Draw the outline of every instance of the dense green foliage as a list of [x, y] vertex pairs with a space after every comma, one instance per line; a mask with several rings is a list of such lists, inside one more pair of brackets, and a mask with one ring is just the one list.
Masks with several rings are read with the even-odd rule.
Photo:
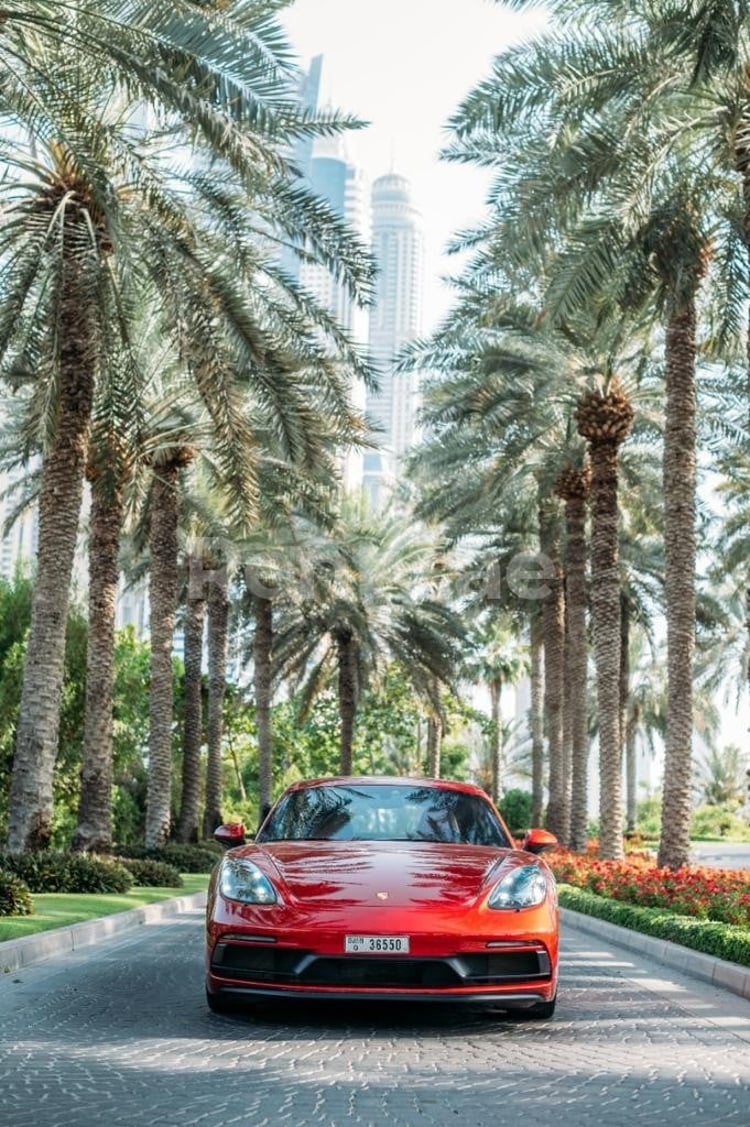
[[178, 873], [210, 873], [222, 853], [221, 847], [211, 841], [199, 845], [170, 843], [156, 850], [147, 850], [143, 845], [120, 845], [113, 847], [119, 861], [146, 861], [158, 864]]
[[[424, 706], [396, 663], [388, 667], [380, 684], [364, 694], [356, 719], [353, 750], [355, 774], [424, 775], [427, 761], [427, 727]], [[334, 689], [321, 692], [301, 717], [299, 695], [277, 702], [272, 709], [274, 797], [278, 797], [285, 786], [304, 778], [336, 776], [340, 769], [339, 711]], [[254, 707], [236, 691], [230, 694], [226, 709], [225, 739], [228, 753], [224, 760], [226, 820], [242, 820], [250, 830], [257, 825], [258, 762]], [[482, 743], [485, 717], [447, 693], [444, 703], [448, 731], [443, 746], [443, 777], [466, 780], [469, 775], [469, 759], [475, 742]], [[241, 798], [240, 779], [246, 798]]]
[[77, 853], [47, 852], [0, 854], [0, 868], [12, 873], [27, 884], [32, 893], [60, 892], [69, 893], [125, 893], [134, 883], [131, 873], [114, 860]]
[[28, 885], [12, 872], [0, 868], [0, 916], [25, 916], [33, 913], [33, 902]]
[[501, 814], [512, 833], [526, 830], [531, 827], [532, 804], [533, 800], [531, 792], [516, 787], [505, 792], [498, 805]]
[[[142, 839], [145, 809], [149, 703], [149, 644], [138, 640], [131, 626], [117, 632], [115, 650], [115, 680], [113, 710], [113, 815], [115, 838], [124, 842]], [[80, 785], [80, 772], [84, 722], [87, 627], [84, 614], [74, 605], [68, 613], [65, 666], [58, 754], [54, 775], [55, 815], [53, 847], [67, 848], [75, 827]], [[12, 581], [0, 579], [0, 838], [5, 832], [8, 792], [17, 718], [20, 702], [26, 636], [30, 621], [31, 579], [19, 574]], [[174, 659], [176, 712], [179, 719], [181, 704], [182, 666]], [[178, 738], [175, 734], [175, 760], [178, 756]]]
[[748, 929], [728, 924], [672, 914], [661, 909], [638, 907], [599, 896], [570, 886], [559, 885], [560, 904], [565, 908], [580, 912], [644, 934], [671, 941], [698, 951], [745, 966], [750, 966], [750, 933]]
[[132, 875], [135, 885], [141, 887], [158, 887], [177, 888], [183, 886], [183, 881], [178, 869], [172, 865], [152, 859], [141, 859], [117, 857], [116, 862], [128, 871]]

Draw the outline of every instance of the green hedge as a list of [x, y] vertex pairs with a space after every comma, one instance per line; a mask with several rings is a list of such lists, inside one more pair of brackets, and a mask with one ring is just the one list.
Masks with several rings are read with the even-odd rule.
[[7, 916], [18, 916], [29, 915], [33, 913], [33, 903], [28, 885], [13, 873], [6, 870], [0, 869], [0, 917]]
[[731, 962], [750, 967], [750, 930], [738, 926], [673, 914], [659, 908], [644, 908], [603, 897], [562, 883], [558, 887], [560, 903], [563, 907], [613, 923], [641, 933], [664, 939]]
[[118, 857], [114, 860], [132, 874], [135, 884], [140, 887], [153, 887], [176, 888], [182, 887], [184, 883], [178, 869], [163, 862], [150, 859], [135, 859]]
[[76, 852], [37, 852], [16, 854], [0, 853], [0, 869], [6, 869], [25, 882], [32, 893], [91, 893], [102, 894], [127, 892], [133, 885], [133, 876], [121, 865], [112, 860]]
[[210, 873], [214, 866], [223, 854], [222, 848], [216, 842], [216, 848], [210, 843], [190, 844], [169, 843], [159, 849], [147, 850], [144, 846], [126, 845], [113, 847], [113, 852], [120, 857], [138, 860], [153, 860], [170, 865], [182, 873]]

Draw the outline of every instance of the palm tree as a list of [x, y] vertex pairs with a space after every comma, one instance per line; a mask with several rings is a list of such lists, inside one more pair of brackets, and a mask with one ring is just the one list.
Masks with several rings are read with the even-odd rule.
[[569, 724], [571, 755], [570, 809], [568, 843], [577, 852], [585, 851], [587, 838], [588, 742], [587, 719], [587, 668], [588, 650], [586, 616], [588, 602], [586, 572], [588, 554], [586, 539], [586, 510], [591, 478], [590, 467], [571, 464], [559, 476], [555, 485], [556, 494], [565, 502], [566, 543], [565, 554], [566, 629], [565, 654], [566, 685], [569, 689]]
[[566, 784], [563, 736], [563, 714], [565, 683], [564, 645], [565, 641], [565, 603], [560, 553], [560, 538], [561, 528], [559, 507], [552, 497], [543, 499], [540, 508], [540, 544], [542, 555], [552, 564], [547, 579], [549, 593], [542, 603], [542, 617], [544, 648], [545, 721], [548, 750], [548, 786], [549, 792], [546, 823], [562, 842], [566, 840], [565, 824]]
[[[357, 288], [364, 259], [335, 215], [291, 182], [293, 176], [272, 150], [285, 128], [307, 128], [289, 107], [283, 129], [270, 110], [256, 129], [256, 155], [266, 148], [264, 172], [236, 148], [237, 132], [232, 123], [216, 139], [216, 149], [226, 160], [230, 189], [218, 192], [192, 173], [190, 202], [180, 186], [180, 175], [164, 169], [164, 153], [149, 150], [99, 73], [84, 75], [70, 53], [34, 44], [34, 63], [25, 88], [40, 111], [29, 114], [35, 156], [17, 150], [16, 138], [3, 143], [4, 156], [27, 177], [14, 188], [2, 246], [6, 303], [0, 326], [0, 356], [16, 382], [30, 372], [41, 372], [36, 408], [48, 407], [40, 501], [38, 574], [14, 764], [8, 839], [11, 849], [44, 847], [48, 839], [51, 815], [51, 780], [56, 748], [62, 668], [61, 626], [64, 622], [82, 492], [89, 429], [96, 384], [110, 359], [112, 340], [118, 337], [121, 351], [128, 353], [133, 327], [118, 287], [123, 269], [143, 277], [152, 271], [168, 315], [199, 273], [205, 281], [210, 261], [214, 301], [219, 298], [243, 341], [242, 310], [235, 304], [237, 286], [218, 284], [215, 246], [200, 259], [196, 230], [210, 210], [210, 228], [231, 228], [236, 268], [247, 277], [248, 231], [243, 242], [235, 237], [239, 211], [229, 210], [245, 176], [252, 187], [252, 202], [265, 238], [272, 229], [293, 239]], [[232, 397], [216, 393], [216, 364], [201, 361], [189, 367], [223, 434], [242, 428]], [[182, 313], [170, 317], [177, 340], [184, 339]], [[295, 295], [297, 319], [307, 318], [306, 297]], [[325, 339], [344, 339], [329, 319]], [[329, 370], [326, 383], [341, 387], [341, 373]], [[245, 496], [244, 476], [238, 473], [239, 497]], [[196, 201], [203, 196], [205, 215], [196, 214]], [[48, 325], [62, 325], [63, 332], [49, 333]]]
[[74, 850], [109, 853], [112, 845], [111, 809], [112, 743], [115, 623], [120, 574], [119, 565], [120, 538], [124, 519], [124, 487], [130, 471], [121, 448], [114, 436], [100, 434], [95, 427], [89, 458], [87, 475], [92, 485], [89, 546], [89, 607], [87, 646], [86, 699], [81, 774], [81, 786], [76, 829], [71, 843]]
[[480, 680], [489, 689], [491, 710], [491, 731], [490, 744], [491, 766], [491, 796], [497, 804], [505, 788], [506, 767], [503, 743], [504, 724], [502, 719], [501, 700], [503, 687], [517, 682], [528, 670], [527, 646], [519, 639], [517, 630], [507, 616], [494, 616], [482, 621], [470, 640], [476, 654], [469, 664], [468, 669], [472, 677]]
[[199, 840], [200, 832], [201, 751], [203, 732], [202, 705], [202, 665], [206, 610], [206, 571], [203, 558], [190, 554], [187, 558], [188, 583], [185, 601], [184, 624], [184, 685], [181, 794], [176, 837], [179, 842], [194, 842]]
[[622, 750], [620, 716], [620, 581], [618, 559], [618, 449], [631, 432], [634, 411], [626, 393], [616, 379], [601, 388], [596, 388], [581, 398], [576, 413], [579, 434], [587, 440], [591, 467], [591, 500], [592, 510], [591, 567], [592, 615], [596, 669], [600, 767], [600, 854], [605, 860], [622, 858]]
[[380, 517], [367, 513], [364, 501], [343, 507], [333, 534], [321, 542], [300, 599], [288, 598], [279, 609], [275, 657], [278, 676], [296, 675], [302, 683], [303, 708], [335, 675], [341, 728], [341, 772], [352, 773], [355, 720], [361, 693], [388, 663], [398, 661], [424, 700], [432, 700], [434, 682], [450, 685], [455, 671], [463, 630], [457, 616], [445, 605], [419, 589], [428, 585], [436, 547], [431, 536], [416, 534], [412, 518], [392, 512]]
[[253, 638], [254, 683], [259, 761], [259, 811], [261, 819], [271, 806], [273, 781], [272, 772], [272, 740], [271, 715], [273, 672], [272, 659], [274, 626], [273, 621], [273, 601], [266, 596], [255, 594], [254, 602], [255, 628]]
[[150, 702], [149, 768], [145, 831], [147, 848], [159, 848], [167, 841], [171, 827], [171, 803], [173, 682], [172, 652], [178, 589], [178, 533], [181, 471], [195, 458], [195, 450], [188, 446], [172, 446], [161, 451], [153, 459], [153, 479], [151, 499], [149, 548], [150, 562], [149, 589], [151, 664]]
[[[124, 5], [117, 0], [21, 0], [3, 14], [0, 57], [7, 80], [4, 91], [4, 106], [40, 136], [48, 136], [58, 102], [70, 93], [66, 78], [54, 61], [62, 54], [72, 51], [84, 71], [95, 76], [101, 87], [128, 93], [128, 99], [184, 122], [218, 155], [246, 173], [252, 166], [281, 167], [278, 143], [302, 135], [327, 132], [346, 122], [342, 115], [313, 115], [303, 110], [295, 97], [296, 74], [284, 33], [275, 18], [280, 6], [277, 0], [262, 0], [249, 6], [239, 0], [153, 0], [147, 5]], [[34, 83], [42, 78], [49, 92], [44, 100], [37, 98]]]
[[210, 585], [207, 603], [208, 615], [208, 709], [207, 728], [208, 754], [206, 784], [206, 796], [203, 831], [207, 839], [223, 821], [221, 811], [222, 777], [223, 707], [225, 694], [228, 645], [229, 599], [226, 567], [214, 568], [213, 580]]
[[544, 755], [543, 730], [543, 705], [544, 693], [542, 652], [543, 654], [543, 631], [541, 615], [532, 613], [530, 627], [530, 707], [529, 726], [531, 735], [532, 779], [532, 825], [536, 826], [541, 824], [544, 804]]
[[629, 309], [649, 303], [664, 328], [666, 411], [664, 466], [666, 591], [669, 644], [670, 712], [667, 743], [661, 863], [677, 868], [688, 859], [693, 658], [695, 623], [695, 430], [696, 302], [701, 281], [710, 266], [713, 341], [725, 349], [746, 319], [750, 248], [750, 148], [744, 42], [749, 27], [747, 6], [728, 3], [690, 5], [677, 20], [671, 3], [638, 6], [593, 2], [584, 12], [563, 0], [551, 5], [558, 22], [538, 43], [508, 53], [497, 62], [492, 79], [468, 98], [457, 118], [453, 157], [493, 162], [490, 140], [504, 161], [495, 195], [500, 204], [497, 224], [521, 233], [521, 255], [552, 241], [562, 250], [549, 275], [546, 305], [555, 318], [567, 318], [583, 306], [601, 310], [609, 304]]

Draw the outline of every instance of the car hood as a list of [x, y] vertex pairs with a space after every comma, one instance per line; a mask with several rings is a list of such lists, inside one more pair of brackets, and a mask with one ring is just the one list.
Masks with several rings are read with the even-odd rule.
[[275, 884], [286, 903], [309, 907], [316, 904], [329, 906], [360, 905], [391, 907], [440, 904], [445, 907], [473, 904], [482, 893], [492, 887], [509, 868], [535, 862], [528, 854], [515, 850], [440, 843], [404, 842], [346, 842], [309, 841], [265, 843], [233, 850], [231, 855], [245, 857], [257, 864]]

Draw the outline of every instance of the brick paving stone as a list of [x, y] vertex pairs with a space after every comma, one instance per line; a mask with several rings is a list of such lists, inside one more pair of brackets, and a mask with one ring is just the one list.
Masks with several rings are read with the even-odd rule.
[[0, 978], [0, 1125], [9, 1127], [98, 1127], [103, 1123], [128, 1127], [349, 1127], [445, 1127], [516, 1127], [633, 1127], [750, 1126], [750, 1002], [684, 976], [568, 926], [564, 929], [562, 982], [556, 1017], [546, 1022], [519, 1021], [500, 1013], [460, 1007], [398, 1007], [273, 1004], [243, 1015], [210, 1015], [203, 998], [202, 912], [193, 912], [83, 951], [62, 956]]

